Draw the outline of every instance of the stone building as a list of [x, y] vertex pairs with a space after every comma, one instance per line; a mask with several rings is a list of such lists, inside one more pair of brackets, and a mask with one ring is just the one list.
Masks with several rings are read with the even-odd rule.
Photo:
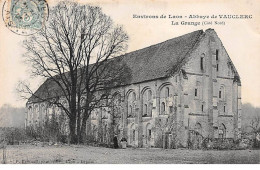
[[[205, 138], [216, 139], [236, 139], [240, 138], [241, 123], [241, 84], [239, 75], [221, 41], [213, 29], [209, 29], [205, 31], [201, 30], [189, 33], [143, 49], [128, 53], [123, 56], [124, 61], [131, 70], [133, 76], [130, 82], [126, 85], [114, 88], [111, 95], [115, 97], [113, 108], [104, 106], [94, 110], [91, 117], [88, 121], [87, 134], [98, 140], [105, 142], [109, 142], [110, 129], [113, 124], [114, 130], [120, 140], [123, 136], [127, 139], [128, 145], [139, 147], [161, 147], [172, 148], [178, 146], [187, 147], [189, 143], [199, 147]], [[36, 123], [43, 120], [43, 115], [50, 113], [54, 109], [60, 109], [46, 106], [46, 105], [32, 101], [28, 101], [27, 105], [28, 111], [26, 121], [26, 126]]]

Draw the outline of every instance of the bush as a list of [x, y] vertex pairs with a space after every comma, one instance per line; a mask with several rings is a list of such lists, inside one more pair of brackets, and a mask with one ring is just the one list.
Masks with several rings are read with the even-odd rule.
[[66, 135], [60, 135], [58, 141], [60, 141], [62, 143], [68, 143], [68, 136]]
[[26, 136], [26, 132], [25, 129], [21, 128], [6, 128], [2, 129], [3, 133], [1, 137], [5, 140], [8, 145], [17, 145], [21, 143], [21, 142], [25, 142], [31, 139], [27, 134]]

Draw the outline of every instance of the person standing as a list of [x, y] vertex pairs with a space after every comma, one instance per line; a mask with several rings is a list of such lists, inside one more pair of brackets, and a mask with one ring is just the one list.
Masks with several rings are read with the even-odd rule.
[[118, 146], [118, 142], [117, 135], [115, 135], [113, 139], [114, 144], [114, 148], [116, 149], [120, 146]]

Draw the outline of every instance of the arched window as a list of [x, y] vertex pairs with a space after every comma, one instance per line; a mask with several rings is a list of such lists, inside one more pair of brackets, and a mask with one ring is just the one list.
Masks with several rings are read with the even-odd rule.
[[148, 123], [146, 127], [146, 143], [149, 143], [151, 141], [152, 135], [152, 128], [150, 123]]
[[161, 104], [161, 114], [165, 114], [165, 103], [163, 101]]
[[219, 138], [222, 139], [226, 138], [226, 128], [224, 124], [222, 123], [219, 128]]
[[201, 57], [200, 60], [200, 66], [201, 70], [204, 70], [204, 57]]
[[173, 96], [173, 88], [169, 83], [167, 84], [160, 89], [160, 98], [167, 98]]
[[225, 89], [224, 85], [221, 85], [219, 92], [219, 99], [223, 101], [225, 100]]
[[205, 54], [202, 54], [200, 58], [200, 68], [202, 71], [205, 70]]
[[135, 91], [134, 93], [133, 91], [129, 93], [128, 96], [127, 104], [128, 106], [128, 115], [127, 113], [128, 117], [132, 117], [135, 116], [135, 109], [134, 111], [135, 107], [136, 96]]
[[170, 91], [169, 87], [166, 87], [165, 90], [165, 97], [169, 97], [170, 95]]
[[144, 115], [147, 115], [148, 112], [147, 111], [148, 107], [147, 109], [147, 104], [145, 104], [144, 107]]
[[151, 113], [150, 115], [152, 108], [150, 104], [151, 102], [152, 104], [152, 91], [150, 89], [146, 89], [142, 94], [142, 115], [145, 116], [151, 116]]
[[168, 83], [165, 83], [160, 89], [159, 87], [160, 92], [159, 105], [159, 114], [169, 114], [169, 112], [170, 110], [168, 106], [172, 103], [174, 91], [173, 86], [172, 87], [171, 83], [166, 82]]

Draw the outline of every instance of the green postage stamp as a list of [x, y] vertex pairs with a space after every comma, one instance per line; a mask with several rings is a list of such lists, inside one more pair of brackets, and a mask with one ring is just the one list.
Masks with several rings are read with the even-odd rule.
[[30, 35], [35, 33], [41, 29], [45, 23], [48, 18], [49, 10], [47, 2], [44, 0], [6, 0], [3, 6], [2, 11], [2, 16], [5, 23], [8, 28], [13, 32], [20, 35]]

